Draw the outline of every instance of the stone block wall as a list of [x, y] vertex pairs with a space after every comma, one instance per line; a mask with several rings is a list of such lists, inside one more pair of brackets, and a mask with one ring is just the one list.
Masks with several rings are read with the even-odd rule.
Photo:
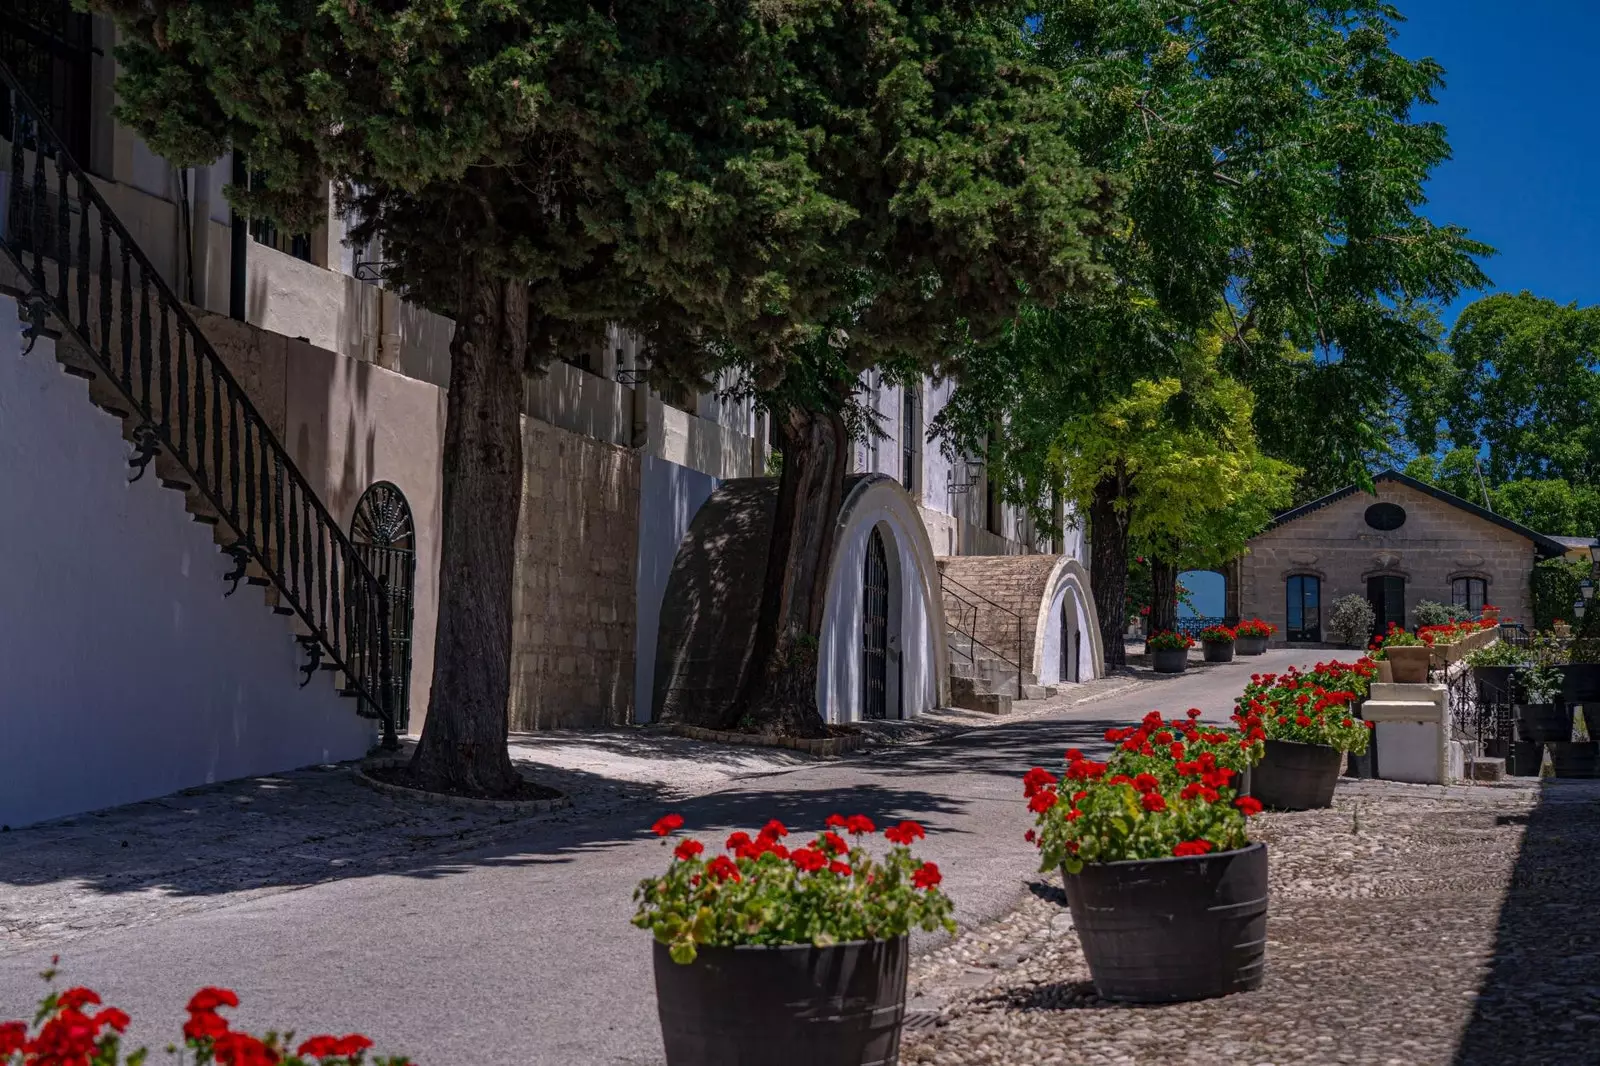
[[[1358, 491], [1254, 538], [1239, 564], [1241, 613], [1246, 617], [1260, 617], [1280, 627], [1275, 643], [1283, 642], [1287, 610], [1284, 584], [1291, 574], [1309, 574], [1321, 578], [1321, 606], [1324, 637], [1333, 602], [1347, 595], [1366, 595], [1368, 576], [1404, 576], [1407, 625], [1415, 625], [1414, 608], [1421, 599], [1450, 603], [1454, 577], [1478, 577], [1486, 580], [1488, 601], [1500, 607], [1505, 618], [1530, 619], [1530, 573], [1537, 556], [1531, 540], [1461, 508], [1394, 481], [1378, 481], [1376, 496]], [[1397, 504], [1407, 512], [1402, 527], [1388, 532], [1372, 529], [1364, 520], [1367, 508], [1380, 501]]]
[[532, 418], [524, 418], [524, 492], [519, 524], [513, 627], [511, 729], [589, 728], [626, 723], [632, 719], [636, 615], [634, 569], [639, 524], [639, 453], [573, 433]]
[[[1060, 560], [1058, 555], [972, 555], [939, 558], [937, 562], [941, 573], [982, 598], [976, 600], [964, 592], [959, 595], [976, 606], [976, 637], [980, 642], [1010, 659], [1015, 656], [1018, 644], [1018, 615], [1020, 619], [1021, 651], [1024, 669], [1034, 670], [1033, 655], [1036, 641], [1038, 617], [1043, 599], [1049, 590], [1050, 578]], [[953, 622], [957, 613], [948, 595], [946, 601], [947, 619]], [[1006, 609], [997, 611], [990, 603]], [[966, 614], [966, 622], [971, 623], [971, 614]]]

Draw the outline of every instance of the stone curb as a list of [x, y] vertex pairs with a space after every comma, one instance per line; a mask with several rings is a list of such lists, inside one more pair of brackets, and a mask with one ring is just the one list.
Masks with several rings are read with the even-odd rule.
[[822, 738], [765, 737], [753, 734], [720, 731], [684, 724], [674, 724], [669, 728], [673, 734], [696, 740], [733, 745], [790, 749], [824, 758], [835, 757], [861, 749], [867, 743], [864, 735]]
[[381, 758], [367, 761], [354, 768], [354, 776], [359, 782], [379, 792], [453, 806], [481, 810], [491, 810], [517, 814], [537, 814], [565, 808], [571, 805], [570, 797], [563, 795], [541, 800], [501, 800], [456, 796], [425, 791], [392, 784], [369, 776], [367, 770], [398, 768], [407, 765], [407, 759]]

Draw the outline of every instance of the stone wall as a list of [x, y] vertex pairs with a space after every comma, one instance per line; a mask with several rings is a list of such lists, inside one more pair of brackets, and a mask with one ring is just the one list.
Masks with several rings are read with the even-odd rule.
[[[987, 647], [1009, 659], [1018, 655], [1020, 618], [1020, 648], [1024, 669], [1035, 671], [1034, 655], [1040, 609], [1044, 597], [1051, 592], [1050, 579], [1061, 558], [1055, 555], [973, 555], [939, 558], [937, 563], [941, 573], [982, 599], [961, 591], [962, 597], [976, 606], [976, 638]], [[946, 607], [948, 621], [956, 622], [956, 614], [947, 596]], [[995, 610], [986, 600], [1007, 610]], [[965, 624], [971, 624], [971, 615], [967, 613]]]
[[[1347, 595], [1366, 595], [1369, 576], [1404, 576], [1408, 626], [1415, 624], [1414, 608], [1421, 599], [1450, 603], [1454, 577], [1478, 577], [1486, 580], [1488, 601], [1502, 608], [1504, 617], [1525, 620], [1530, 617], [1529, 577], [1536, 558], [1534, 544], [1526, 537], [1434, 497], [1393, 481], [1378, 481], [1376, 496], [1358, 491], [1254, 538], [1239, 565], [1241, 615], [1262, 618], [1280, 627], [1276, 642], [1283, 642], [1286, 619], [1285, 581], [1294, 574], [1319, 576], [1324, 639], [1333, 602]], [[1364, 519], [1367, 508], [1379, 501], [1397, 504], [1407, 512], [1402, 527], [1386, 532], [1370, 528]]]
[[634, 570], [639, 521], [639, 454], [529, 418], [524, 420], [524, 493], [519, 525], [513, 631], [511, 726], [513, 730], [596, 727], [626, 723], [632, 719], [636, 613]]

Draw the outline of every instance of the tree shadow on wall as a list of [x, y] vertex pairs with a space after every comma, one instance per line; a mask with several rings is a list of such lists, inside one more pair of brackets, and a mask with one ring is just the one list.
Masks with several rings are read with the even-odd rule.
[[1600, 1063], [1600, 881], [1600, 781], [1547, 781], [1538, 805], [1527, 818], [1525, 834], [1500, 913], [1493, 956], [1454, 1062], [1455, 1066], [1495, 1066], [1515, 1062], [1564, 1063]]

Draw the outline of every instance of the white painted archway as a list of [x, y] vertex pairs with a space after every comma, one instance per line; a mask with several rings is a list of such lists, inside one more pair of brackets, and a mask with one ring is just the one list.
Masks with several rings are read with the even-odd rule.
[[1052, 573], [1046, 586], [1047, 594], [1041, 598], [1040, 614], [1035, 629], [1034, 663], [1039, 684], [1048, 685], [1066, 682], [1061, 673], [1063, 640], [1069, 649], [1076, 648], [1077, 680], [1086, 681], [1099, 677], [1104, 660], [1101, 639], [1092, 601], [1088, 594], [1089, 578], [1087, 571], [1075, 558], [1063, 557]]
[[897, 707], [903, 718], [948, 702], [948, 653], [937, 572], [926, 530], [909, 495], [898, 481], [877, 473], [854, 480], [840, 509], [819, 648], [817, 702], [828, 722], [855, 722], [862, 716], [862, 677], [863, 577], [868, 541], [874, 528], [883, 539], [890, 579], [888, 701], [891, 716]]

